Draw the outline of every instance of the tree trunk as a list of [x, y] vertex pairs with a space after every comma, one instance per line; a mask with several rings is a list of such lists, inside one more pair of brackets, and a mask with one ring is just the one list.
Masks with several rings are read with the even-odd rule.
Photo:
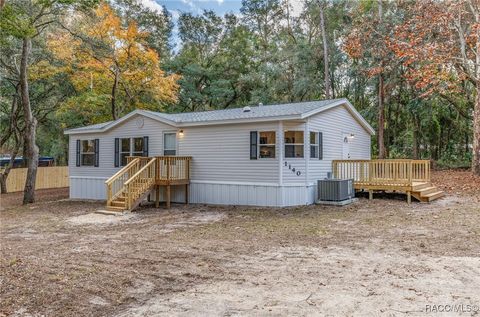
[[31, 50], [31, 38], [24, 38], [23, 43], [20, 70], [20, 93], [23, 110], [25, 124], [24, 139], [24, 153], [27, 163], [27, 173], [24, 190], [23, 204], [33, 203], [35, 200], [35, 186], [38, 163], [39, 155], [39, 150], [36, 144], [36, 130], [37, 122], [32, 113], [29, 96], [28, 73], [28, 61]]
[[11, 156], [10, 160], [8, 164], [0, 175], [0, 191], [3, 195], [4, 194], [8, 193], [8, 190], [6, 184], [8, 177], [9, 174], [14, 164], [15, 159], [18, 153], [18, 147], [17, 149], [18, 144], [15, 144], [16, 147], [14, 151], [11, 155]]
[[[378, 133], [377, 137], [378, 153], [378, 159], [384, 159], [386, 151], [385, 150], [384, 132], [385, 120], [385, 108], [384, 104], [385, 94], [384, 88], [383, 67], [383, 56], [380, 56], [382, 69], [378, 76], [379, 76], [378, 97]], [[383, 20], [383, 13], [382, 0], [378, 0], [378, 5], [379, 23], [381, 27]]]
[[[476, 53], [475, 66], [476, 88], [476, 97], [474, 106], [473, 117], [473, 137], [472, 141], [473, 145], [472, 168], [472, 173], [480, 177], [480, 29], [478, 26], [476, 29]], [[474, 7], [472, 2], [471, 9], [474, 14], [476, 24], [480, 23], [480, 13], [478, 7]]]
[[[472, 168], [472, 172], [476, 175], [480, 176], [480, 79], [478, 79], [476, 83], [476, 98], [474, 107], [473, 120], [473, 147]], [[479, 50], [480, 44], [477, 42], [477, 54], [480, 54], [480, 48]], [[478, 70], [477, 73], [480, 73]]]
[[414, 115], [413, 118], [414, 122], [413, 131], [413, 159], [418, 159], [420, 158], [420, 154], [419, 138], [419, 126], [418, 119], [416, 115]]
[[325, 91], [325, 95], [326, 99], [330, 99], [331, 97], [330, 88], [329, 63], [328, 44], [327, 40], [327, 36], [325, 28], [324, 9], [324, 8], [323, 4], [319, 1], [320, 15], [320, 24], [322, 36], [323, 43], [324, 67], [324, 73]]
[[384, 135], [385, 117], [385, 113], [384, 100], [385, 96], [384, 91], [384, 85], [383, 74], [379, 74], [378, 100], [378, 132], [377, 136], [378, 152], [378, 159], [385, 159], [385, 146]]
[[113, 120], [116, 120], [117, 118], [116, 99], [117, 90], [119, 82], [119, 72], [118, 67], [116, 67], [114, 77], [114, 83], [112, 87], [111, 98], [111, 112]]

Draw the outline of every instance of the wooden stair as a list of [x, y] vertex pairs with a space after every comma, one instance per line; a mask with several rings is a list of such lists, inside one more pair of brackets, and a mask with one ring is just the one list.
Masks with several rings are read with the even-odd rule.
[[[137, 207], [150, 193], [155, 184], [156, 161], [155, 158], [136, 158], [113, 176], [106, 182], [108, 196], [106, 209], [110, 211], [116, 211], [121, 212], [130, 211]], [[121, 187], [115, 194], [112, 191], [112, 184], [117, 181], [116, 188]]]
[[[119, 211], [123, 212], [126, 211], [130, 211], [134, 209], [139, 206], [142, 201], [151, 193], [152, 187], [150, 187], [145, 191], [136, 199], [132, 205], [133, 206], [129, 209], [127, 205], [127, 200], [128, 198], [126, 194], [122, 192], [119, 196], [115, 197], [106, 207], [107, 210], [112, 211]], [[138, 189], [136, 185], [134, 189]]]
[[443, 191], [434, 186], [430, 183], [428, 182], [424, 182], [426, 183], [416, 184], [414, 185], [412, 190], [411, 195], [419, 201], [422, 202], [430, 202], [434, 200], [438, 199], [444, 196], [445, 194]]

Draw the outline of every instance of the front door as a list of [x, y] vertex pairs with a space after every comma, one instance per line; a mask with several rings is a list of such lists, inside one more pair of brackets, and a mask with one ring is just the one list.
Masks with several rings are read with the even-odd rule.
[[164, 132], [163, 137], [163, 155], [166, 156], [176, 156], [177, 154], [177, 147], [176, 132]]
[[343, 134], [342, 151], [342, 159], [350, 159], [350, 149], [349, 144], [350, 138], [350, 134]]

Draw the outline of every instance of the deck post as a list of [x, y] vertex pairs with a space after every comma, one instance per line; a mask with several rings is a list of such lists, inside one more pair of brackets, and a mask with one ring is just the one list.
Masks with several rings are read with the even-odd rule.
[[185, 202], [188, 206], [189, 202], [189, 184], [186, 184], [185, 187]]
[[171, 205], [171, 200], [170, 202], [171, 194], [171, 187], [172, 186], [168, 185], [166, 187], [166, 199], [167, 209], [169, 209]]
[[156, 198], [155, 205], [157, 209], [159, 207], [160, 195], [160, 185], [157, 185], [155, 186], [156, 190]]
[[407, 191], [407, 203], [410, 204], [411, 204], [411, 192], [409, 191]]
[[373, 198], [373, 190], [369, 190], [369, 200], [372, 200]]

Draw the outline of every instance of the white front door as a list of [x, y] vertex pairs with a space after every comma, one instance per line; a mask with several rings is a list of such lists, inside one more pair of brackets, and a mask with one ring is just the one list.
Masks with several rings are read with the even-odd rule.
[[177, 147], [176, 132], [164, 132], [163, 137], [163, 155], [166, 156], [176, 156], [177, 154]]
[[350, 149], [349, 145], [350, 139], [350, 134], [345, 134], [344, 132], [343, 136], [342, 149], [342, 159], [350, 159]]

